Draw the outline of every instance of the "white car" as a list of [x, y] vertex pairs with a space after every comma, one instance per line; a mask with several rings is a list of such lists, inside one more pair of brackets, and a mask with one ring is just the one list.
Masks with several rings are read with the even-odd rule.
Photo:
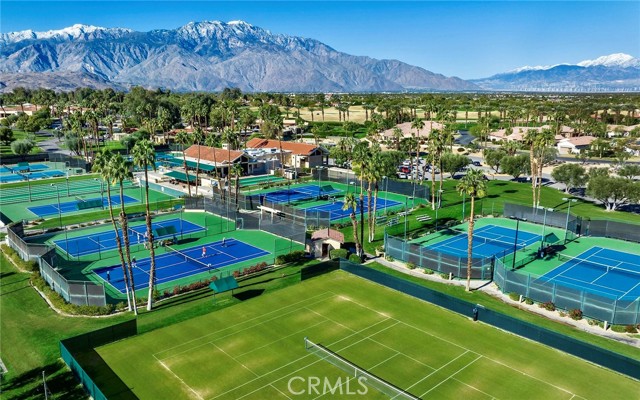
[[408, 178], [407, 174], [400, 172], [398, 173], [397, 174], [398, 178], [401, 179], [408, 179]]

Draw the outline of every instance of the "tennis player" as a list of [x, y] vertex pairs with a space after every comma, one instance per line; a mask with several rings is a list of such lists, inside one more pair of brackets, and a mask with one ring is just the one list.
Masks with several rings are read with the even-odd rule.
[[206, 257], [206, 246], [203, 246], [202, 249], [202, 256], [201, 256], [202, 258]]

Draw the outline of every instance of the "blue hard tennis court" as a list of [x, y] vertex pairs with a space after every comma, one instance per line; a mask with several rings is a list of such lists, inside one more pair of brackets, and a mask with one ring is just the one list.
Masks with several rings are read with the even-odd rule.
[[[492, 225], [488, 225], [474, 230], [473, 235], [473, 256], [480, 258], [499, 256], [513, 253], [514, 247], [518, 250], [524, 249], [543, 240], [540, 235], [521, 230], [512, 229], [500, 226]], [[447, 239], [426, 247], [428, 249], [461, 257], [467, 257], [468, 243], [468, 237], [466, 231]], [[517, 233], [517, 244], [516, 241], [516, 231]]]
[[[197, 246], [177, 251], [171, 251], [155, 257], [156, 267], [156, 284], [160, 284], [206, 272], [213, 272], [219, 268], [271, 254], [270, 252], [255, 247], [236, 239], [229, 238], [224, 241], [219, 241], [205, 245], [206, 255], [202, 256], [202, 246]], [[125, 293], [125, 286], [121, 265], [105, 268], [95, 269], [94, 273], [121, 293]], [[150, 257], [137, 261], [134, 270], [134, 279], [135, 287], [139, 289], [148, 286], [150, 266]]]
[[640, 255], [598, 247], [593, 247], [575, 257], [559, 255], [559, 259], [566, 262], [540, 277], [537, 281], [554, 283], [591, 293], [621, 300], [635, 300], [640, 297]]
[[[310, 212], [317, 211], [330, 213], [330, 221], [339, 220], [350, 216], [351, 209], [343, 210], [344, 202], [335, 199], [332, 203], [304, 208], [305, 211]], [[393, 207], [401, 205], [401, 203], [396, 201], [379, 198], [377, 200], [377, 211], [381, 211]], [[365, 196], [363, 201], [365, 208], [364, 213], [368, 213], [368, 196]], [[359, 200], [356, 209], [356, 214], [359, 215]]]
[[[71, 256], [77, 257], [116, 249], [117, 248], [115, 232], [112, 230], [99, 233], [95, 233], [78, 237], [58, 240], [53, 242], [57, 247]], [[171, 238], [175, 235], [184, 235], [204, 231], [205, 228], [186, 220], [176, 218], [167, 220], [152, 222], [152, 228], [154, 232], [154, 239], [157, 240]], [[130, 244], [143, 244], [146, 240], [144, 236], [147, 230], [145, 224], [138, 225], [129, 227], [129, 236]], [[119, 234], [122, 239], [122, 231], [120, 228]]]
[[317, 198], [326, 195], [334, 195], [342, 192], [328, 185], [323, 186], [317, 185], [307, 185], [298, 187], [270, 192], [262, 195], [260, 197], [274, 203], [285, 203]]
[[[58, 209], [58, 204], [53, 204], [29, 207], [27, 209], [39, 217], [43, 217], [58, 214], [59, 212], [63, 214], [75, 212], [83, 208], [79, 207], [80, 200], [73, 200], [75, 201], [60, 202], [60, 209]], [[83, 202], [101, 202], [103, 207], [108, 207], [108, 196], [100, 197], [86, 199], [82, 199]], [[111, 196], [111, 201], [113, 205], [120, 205], [120, 196], [118, 195]], [[129, 196], [124, 196], [124, 200], [125, 204], [134, 203], [138, 202], [137, 200]]]

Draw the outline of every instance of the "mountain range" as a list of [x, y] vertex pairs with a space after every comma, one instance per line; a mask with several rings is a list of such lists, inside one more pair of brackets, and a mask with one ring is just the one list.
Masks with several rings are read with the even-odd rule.
[[207, 21], [189, 23], [177, 29], [140, 32], [123, 28], [105, 28], [78, 24], [67, 28], [43, 32], [25, 31], [0, 34], [0, 93], [20, 86], [32, 88], [44, 87], [56, 90], [71, 90], [76, 87], [113, 88], [123, 90], [137, 85], [153, 89], [162, 88], [178, 91], [220, 91], [228, 87], [236, 87], [248, 92], [272, 91], [287, 92], [387, 92], [422, 91], [640, 91], [640, 60], [625, 54], [613, 54], [573, 65], [565, 64], [520, 68], [486, 78], [466, 81], [456, 77], [449, 77], [395, 60], [379, 60], [364, 56], [355, 56], [340, 52], [316, 40], [273, 33], [242, 21]]
[[271, 33], [242, 21], [214, 22], [193, 22], [174, 30], [155, 30], [148, 32], [140, 32], [119, 28], [113, 29], [82, 25], [46, 32], [23, 31], [0, 35], [0, 80], [5, 91], [16, 86], [46, 87], [62, 89], [74, 84], [100, 88], [106, 85], [124, 88], [136, 85], [152, 88], [160, 87], [178, 91], [219, 91], [229, 87], [237, 87], [244, 91], [321, 92], [370, 92], [418, 90], [478, 90], [477, 86], [462, 79], [440, 75], [396, 60], [378, 60], [363, 56], [355, 56], [340, 52], [316, 40]]
[[513, 91], [576, 92], [614, 92], [623, 91], [636, 92], [640, 91], [640, 59], [621, 53], [617, 53], [591, 60], [582, 61], [576, 64], [560, 64], [548, 66], [527, 66], [486, 78], [471, 81], [486, 90], [499, 91]]

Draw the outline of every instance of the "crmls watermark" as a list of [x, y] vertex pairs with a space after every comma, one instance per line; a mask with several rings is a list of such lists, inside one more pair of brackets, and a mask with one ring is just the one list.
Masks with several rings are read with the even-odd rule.
[[345, 377], [330, 378], [326, 377], [322, 378], [314, 376], [305, 377], [299, 376], [294, 376], [288, 380], [288, 389], [291, 394], [296, 395], [310, 394], [321, 395], [329, 394], [333, 395], [337, 394], [342, 395], [366, 395], [368, 391], [366, 384], [367, 378], [362, 375], [356, 379], [352, 379]]

